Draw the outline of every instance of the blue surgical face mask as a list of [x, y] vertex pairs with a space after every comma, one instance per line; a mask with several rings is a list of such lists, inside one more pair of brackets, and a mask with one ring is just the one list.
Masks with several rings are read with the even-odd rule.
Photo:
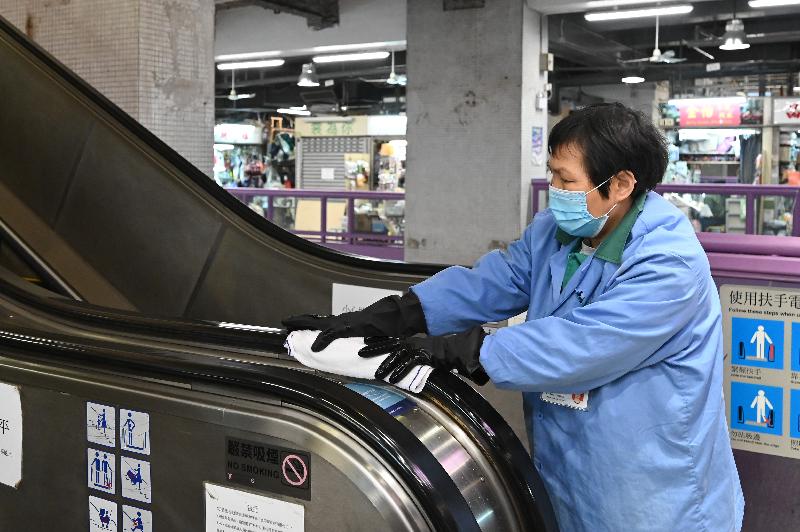
[[549, 188], [549, 207], [555, 218], [557, 225], [565, 232], [576, 237], [591, 238], [599, 234], [608, 219], [608, 215], [618, 205], [616, 204], [605, 214], [599, 217], [594, 217], [588, 210], [586, 196], [611, 180], [613, 176], [588, 192], [578, 191], [568, 191], [551, 186]]

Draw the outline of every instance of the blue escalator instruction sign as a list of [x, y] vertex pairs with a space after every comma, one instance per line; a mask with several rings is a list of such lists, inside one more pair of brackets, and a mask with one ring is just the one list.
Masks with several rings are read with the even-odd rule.
[[416, 407], [416, 403], [412, 400], [389, 388], [389, 386], [376, 385], [361, 383], [349, 383], [344, 386], [358, 393], [371, 401], [388, 413], [393, 416], [399, 416]]
[[719, 288], [723, 315], [725, 396], [732, 448], [800, 459], [800, 290], [776, 287], [735, 285], [724, 285]]

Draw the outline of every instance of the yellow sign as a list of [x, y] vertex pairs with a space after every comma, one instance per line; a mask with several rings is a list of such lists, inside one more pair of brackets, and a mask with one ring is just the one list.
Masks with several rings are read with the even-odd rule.
[[302, 118], [295, 119], [295, 134], [299, 137], [331, 137], [354, 136], [367, 136], [367, 117], [363, 116], [357, 116], [355, 117], [347, 117], [343, 119], [336, 119], [328, 120], [316, 118], [312, 119]]

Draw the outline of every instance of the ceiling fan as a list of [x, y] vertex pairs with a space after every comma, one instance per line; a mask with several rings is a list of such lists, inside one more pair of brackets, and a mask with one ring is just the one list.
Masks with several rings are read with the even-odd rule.
[[655, 45], [651, 56], [647, 57], [627, 60], [622, 60], [621, 63], [635, 63], [646, 62], [668, 64], [678, 63], [686, 61], [686, 58], [676, 58], [674, 50], [668, 50], [662, 53], [658, 46], [659, 40], [659, 17], [656, 15], [656, 22]]
[[387, 84], [405, 86], [407, 83], [407, 75], [397, 75], [395, 71], [395, 54], [393, 49], [391, 55], [391, 72], [386, 82]]
[[237, 101], [243, 99], [248, 99], [253, 98], [257, 95], [254, 93], [250, 93], [238, 94], [235, 89], [235, 70], [231, 71], [232, 78], [232, 82], [231, 91], [226, 95], [219, 95], [215, 97], [220, 98], [226, 98], [232, 101]]
[[395, 55], [393, 50], [391, 53], [391, 71], [388, 78], [374, 78], [370, 79], [364, 78], [360, 78], [362, 81], [370, 83], [383, 83], [391, 85], [407, 86], [407, 76], [403, 74], [398, 75], [395, 70]]

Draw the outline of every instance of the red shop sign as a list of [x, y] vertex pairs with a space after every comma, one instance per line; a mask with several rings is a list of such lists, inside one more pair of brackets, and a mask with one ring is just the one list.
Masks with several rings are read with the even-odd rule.
[[737, 101], [728, 101], [721, 99], [696, 99], [678, 102], [680, 114], [680, 127], [687, 127], [732, 126], [738, 126], [741, 122], [741, 103]]

